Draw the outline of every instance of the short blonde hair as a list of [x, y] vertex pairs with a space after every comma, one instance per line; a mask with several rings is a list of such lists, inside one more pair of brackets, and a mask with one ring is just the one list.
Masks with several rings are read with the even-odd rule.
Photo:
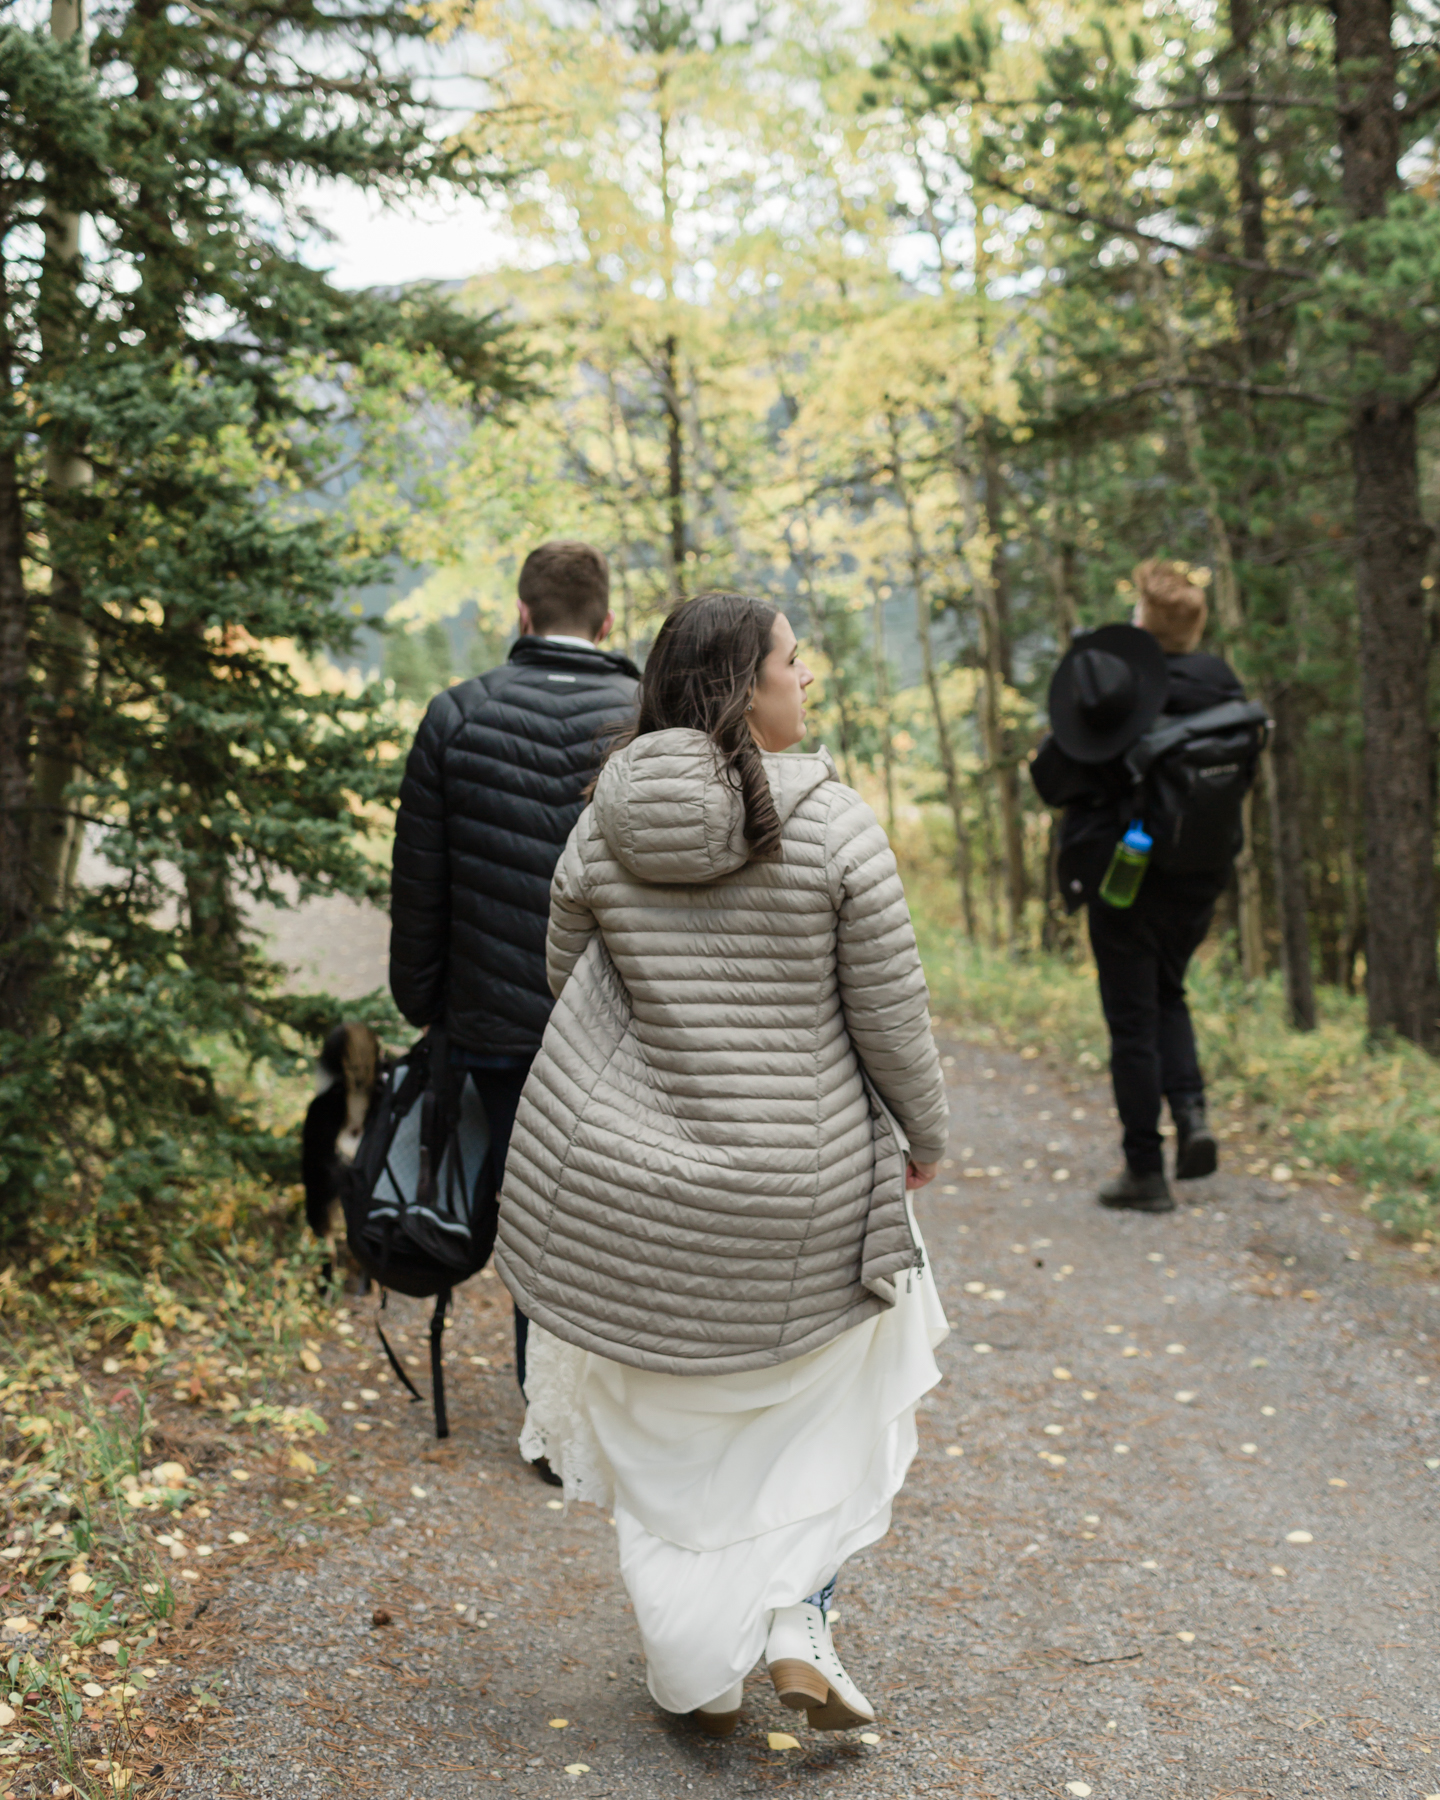
[[1195, 650], [1203, 635], [1208, 615], [1208, 608], [1204, 593], [1185, 569], [1175, 563], [1153, 559], [1143, 562], [1134, 569], [1133, 578], [1138, 595], [1136, 616], [1138, 624], [1153, 635], [1167, 653], [1182, 654]]

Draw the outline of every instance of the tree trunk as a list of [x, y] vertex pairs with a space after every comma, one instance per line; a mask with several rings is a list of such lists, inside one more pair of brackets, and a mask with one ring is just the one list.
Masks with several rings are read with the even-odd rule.
[[1005, 879], [1007, 935], [1011, 949], [1022, 948], [1027, 884], [1018, 771], [1010, 749], [1003, 714], [1004, 690], [1013, 680], [1008, 573], [1003, 554], [1003, 474], [995, 448], [990, 420], [982, 420], [981, 436], [985, 484], [985, 513], [989, 539], [986, 627], [986, 706], [989, 740], [986, 748], [992, 761], [999, 804]]
[[[1052, 446], [1045, 459], [1044, 474], [1048, 531], [1044, 554], [1054, 602], [1058, 652], [1063, 657], [1079, 627], [1079, 616], [1075, 598], [1075, 547], [1060, 496], [1060, 466], [1058, 456]], [[1045, 352], [1043, 403], [1047, 417], [1053, 418], [1055, 410], [1055, 354], [1052, 344]]]
[[[47, 447], [45, 492], [52, 563], [44, 656], [46, 714], [36, 734], [31, 842], [36, 902], [46, 912], [63, 908], [79, 851], [81, 829], [69, 791], [79, 772], [78, 716], [93, 677], [94, 645], [83, 616], [83, 595], [78, 577], [64, 560], [68, 518], [76, 496], [91, 484], [91, 467], [75, 446], [52, 439]], [[64, 367], [74, 339], [81, 272], [79, 215], [48, 205], [44, 215], [45, 252], [41, 286], [41, 335], [45, 368], [53, 371]], [[51, 34], [57, 41], [69, 41], [84, 29], [81, 0], [52, 0]]]
[[241, 926], [223, 849], [206, 844], [207, 866], [201, 870], [192, 870], [186, 877], [186, 899], [190, 936], [198, 943], [213, 948], [227, 948], [235, 942]]
[[[1422, 582], [1433, 534], [1421, 511], [1417, 461], [1417, 422], [1408, 384], [1413, 348], [1398, 322], [1374, 315], [1366, 321], [1366, 349], [1384, 371], [1385, 381], [1352, 401], [1351, 432], [1361, 656], [1366, 846], [1366, 985], [1369, 1028], [1375, 1035], [1392, 1030], [1431, 1050], [1440, 1047], [1440, 972], [1437, 968], [1434, 878], [1434, 768], [1428, 704], [1429, 649]], [[1360, 225], [1383, 217], [1397, 188], [1401, 130], [1396, 105], [1396, 55], [1392, 40], [1392, 0], [1333, 0], [1343, 198], [1351, 219]], [[1381, 252], [1359, 251], [1362, 268]]]
[[887, 834], [894, 843], [896, 811], [894, 755], [890, 714], [890, 673], [885, 644], [884, 603], [877, 585], [872, 592], [874, 678], [885, 788], [887, 816], [886, 820]]
[[667, 437], [667, 464], [668, 556], [672, 600], [683, 597], [686, 541], [684, 497], [682, 420], [679, 393], [678, 348], [676, 337], [672, 334], [664, 340], [665, 402]]
[[[17, 449], [13, 441], [0, 448], [0, 1028], [13, 1029], [19, 1025], [24, 1011], [26, 980], [16, 946], [29, 924], [31, 906], [29, 755], [27, 698], [28, 612], [23, 567], [26, 539], [25, 518], [20, 488]], [[0, 348], [0, 372], [7, 397], [10, 393], [11, 348], [7, 340]], [[8, 317], [0, 275], [0, 318]], [[3, 421], [7, 435], [14, 420]]]
[[1001, 519], [1001, 475], [988, 432], [982, 422], [980, 435], [987, 490], [983, 515], [966, 449], [968, 426], [964, 411], [957, 400], [952, 417], [952, 472], [960, 502], [961, 559], [968, 572], [981, 630], [983, 692], [978, 706], [981, 739], [999, 802], [1001, 853], [1004, 865], [1005, 912], [1009, 944], [1018, 949], [1022, 940], [1025, 879], [1017, 770], [1008, 754], [1003, 723], [1003, 690], [1010, 677], [1010, 649], [1008, 629], [1008, 592], [999, 552]]
[[[857, 733], [846, 645], [834, 630], [829, 603], [816, 586], [814, 578], [815, 561], [808, 513], [801, 507], [798, 517], [805, 531], [805, 543], [798, 549], [791, 543], [791, 560], [798, 562], [801, 588], [812, 634], [829, 667], [829, 684], [833, 689], [837, 715], [842, 770], [846, 784], [853, 788], [857, 785], [854, 757]], [[790, 544], [790, 533], [787, 528], [786, 541]]]
[[856, 729], [847, 663], [843, 644], [837, 644], [833, 635], [826, 601], [819, 596], [807, 574], [807, 609], [814, 637], [829, 666], [835, 699], [841, 768], [847, 785], [856, 787], [855, 749]]
[[1269, 809], [1277, 904], [1281, 927], [1282, 961], [1288, 1021], [1294, 1030], [1313, 1031], [1317, 1022], [1310, 947], [1303, 839], [1303, 783], [1301, 769], [1300, 723], [1292, 692], [1287, 684], [1278, 684], [1266, 700], [1275, 723], [1275, 732], [1262, 762]]
[[[1161, 330], [1162, 366], [1174, 384], [1173, 394], [1192, 477], [1200, 493], [1209, 531], [1214, 572], [1214, 598], [1221, 629], [1232, 646], [1244, 647], [1247, 634], [1228, 534], [1216, 488], [1205, 467], [1203, 434], [1193, 389], [1186, 384], [1188, 370], [1181, 341], [1159, 271], [1151, 270], [1151, 289]], [[1246, 797], [1244, 842], [1236, 861], [1237, 923], [1243, 979], [1254, 982], [1264, 977], [1266, 962], [1263, 930], [1263, 895], [1251, 828], [1251, 803]]]
[[1364, 775], [1355, 768], [1353, 759], [1347, 758], [1346, 787], [1346, 828], [1344, 842], [1344, 921], [1341, 953], [1342, 985], [1348, 996], [1356, 993], [1356, 966], [1363, 947], [1365, 935], [1364, 886], [1357, 848], [1362, 837], [1360, 794]]
[[[1267, 367], [1281, 359], [1294, 314], [1267, 307], [1273, 277], [1269, 270], [1264, 157], [1254, 98], [1256, 69], [1253, 51], [1257, 22], [1253, 0], [1230, 0], [1230, 63], [1221, 79], [1238, 98], [1228, 109], [1234, 135], [1242, 253], [1248, 266], [1235, 276], [1243, 374], [1248, 381], [1264, 383]], [[1288, 1017], [1293, 1029], [1314, 1029], [1315, 1012], [1306, 885], [1303, 816], [1304, 795], [1298, 744], [1301, 715], [1287, 682], [1266, 681], [1263, 696], [1276, 728], [1263, 762]], [[1275, 429], [1264, 430], [1254, 400], [1241, 400], [1252, 438], [1251, 473], [1243, 497], [1243, 523], [1235, 535], [1244, 556], [1252, 517], [1274, 513], [1285, 449]], [[1272, 594], [1271, 628], [1280, 635], [1281, 650], [1288, 648], [1289, 610], [1281, 594]], [[1236, 614], [1248, 665], [1256, 662], [1245, 610], [1236, 587]], [[1273, 536], [1258, 544], [1264, 562], [1275, 563]]]
[[1262, 762], [1271, 829], [1271, 847], [1288, 1017], [1292, 1029], [1312, 1030], [1316, 1022], [1306, 878], [1304, 819], [1304, 788], [1299, 736], [1301, 725], [1299, 712], [1287, 684], [1267, 684], [1263, 697], [1276, 727]]
[[1422, 587], [1431, 534], [1419, 510], [1414, 411], [1379, 396], [1358, 411], [1353, 434], [1362, 664], [1366, 901], [1366, 986], [1369, 1029], [1378, 1034], [1391, 1029], [1431, 1050], [1440, 1042], [1440, 978], [1437, 974], [1433, 864], [1434, 770], [1428, 707], [1428, 659]]
[[926, 581], [924, 554], [909, 488], [904, 476], [898, 428], [893, 418], [889, 421], [892, 447], [891, 477], [906, 519], [911, 577], [916, 605], [917, 634], [921, 651], [923, 675], [931, 705], [937, 744], [956, 841], [956, 869], [965, 933], [973, 942], [978, 934], [972, 886], [970, 839], [964, 816], [957, 760], [945, 715], [933, 650], [928, 585]]

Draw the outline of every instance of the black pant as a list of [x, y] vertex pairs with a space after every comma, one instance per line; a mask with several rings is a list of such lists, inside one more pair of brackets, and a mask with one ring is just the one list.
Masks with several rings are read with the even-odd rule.
[[1088, 905], [1090, 937], [1098, 972], [1101, 1001], [1111, 1039], [1111, 1075], [1128, 1167], [1137, 1174], [1163, 1171], [1162, 1141], [1159, 1130], [1162, 1096], [1175, 1108], [1188, 1100], [1203, 1099], [1204, 1087], [1183, 982], [1189, 961], [1204, 938], [1213, 917], [1217, 895], [1211, 880], [1192, 887], [1173, 877], [1166, 881], [1149, 873], [1131, 909], [1115, 909], [1096, 899]]
[[[473, 1081], [487, 1117], [490, 1145], [486, 1166], [486, 1193], [476, 1196], [477, 1207], [493, 1205], [502, 1185], [506, 1158], [521, 1091], [529, 1071], [529, 1061], [505, 1067], [484, 1066], [489, 1059], [457, 1049], [451, 1054], [454, 1064], [466, 1070]], [[514, 1327], [517, 1379], [523, 1394], [525, 1374], [528, 1321], [517, 1305], [514, 1310]]]

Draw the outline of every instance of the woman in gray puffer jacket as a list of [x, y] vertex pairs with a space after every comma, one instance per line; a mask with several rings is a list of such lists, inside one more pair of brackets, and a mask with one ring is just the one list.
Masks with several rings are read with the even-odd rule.
[[839, 1564], [888, 1530], [890, 1506], [915, 1450], [914, 1406], [939, 1377], [932, 1352], [946, 1328], [906, 1193], [932, 1179], [945, 1142], [947, 1109], [916, 946], [892, 852], [869, 806], [837, 780], [829, 755], [778, 755], [803, 738], [806, 671], [785, 616], [756, 600], [713, 594], [684, 603], [666, 621], [647, 662], [635, 732], [610, 755], [554, 874], [548, 946], [549, 976], [558, 1001], [521, 1101], [507, 1162], [495, 1266], [532, 1323], [524, 1452], [548, 1457], [572, 1496], [612, 1506], [654, 1698], [719, 1734], [734, 1729], [744, 1677], [762, 1650], [781, 1698], [824, 1730], [873, 1720], [874, 1713], [835, 1655], [826, 1612]]

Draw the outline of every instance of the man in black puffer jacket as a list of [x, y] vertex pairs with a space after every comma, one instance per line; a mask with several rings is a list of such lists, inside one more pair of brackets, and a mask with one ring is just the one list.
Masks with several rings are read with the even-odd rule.
[[[628, 657], [599, 648], [612, 625], [607, 560], [589, 544], [555, 540], [529, 553], [519, 576], [519, 636], [504, 666], [441, 692], [427, 710], [407, 762], [396, 829], [392, 877], [390, 983], [398, 1009], [417, 1028], [443, 1024], [454, 1063], [471, 1074], [487, 1111], [491, 1142], [483, 1206], [498, 1192], [518, 1098], [553, 1005], [544, 959], [551, 879], [562, 848], [584, 805], [583, 792], [600, 764], [600, 741], [633, 710], [640, 674]], [[517, 1376], [524, 1382], [525, 1320], [516, 1313]]]

